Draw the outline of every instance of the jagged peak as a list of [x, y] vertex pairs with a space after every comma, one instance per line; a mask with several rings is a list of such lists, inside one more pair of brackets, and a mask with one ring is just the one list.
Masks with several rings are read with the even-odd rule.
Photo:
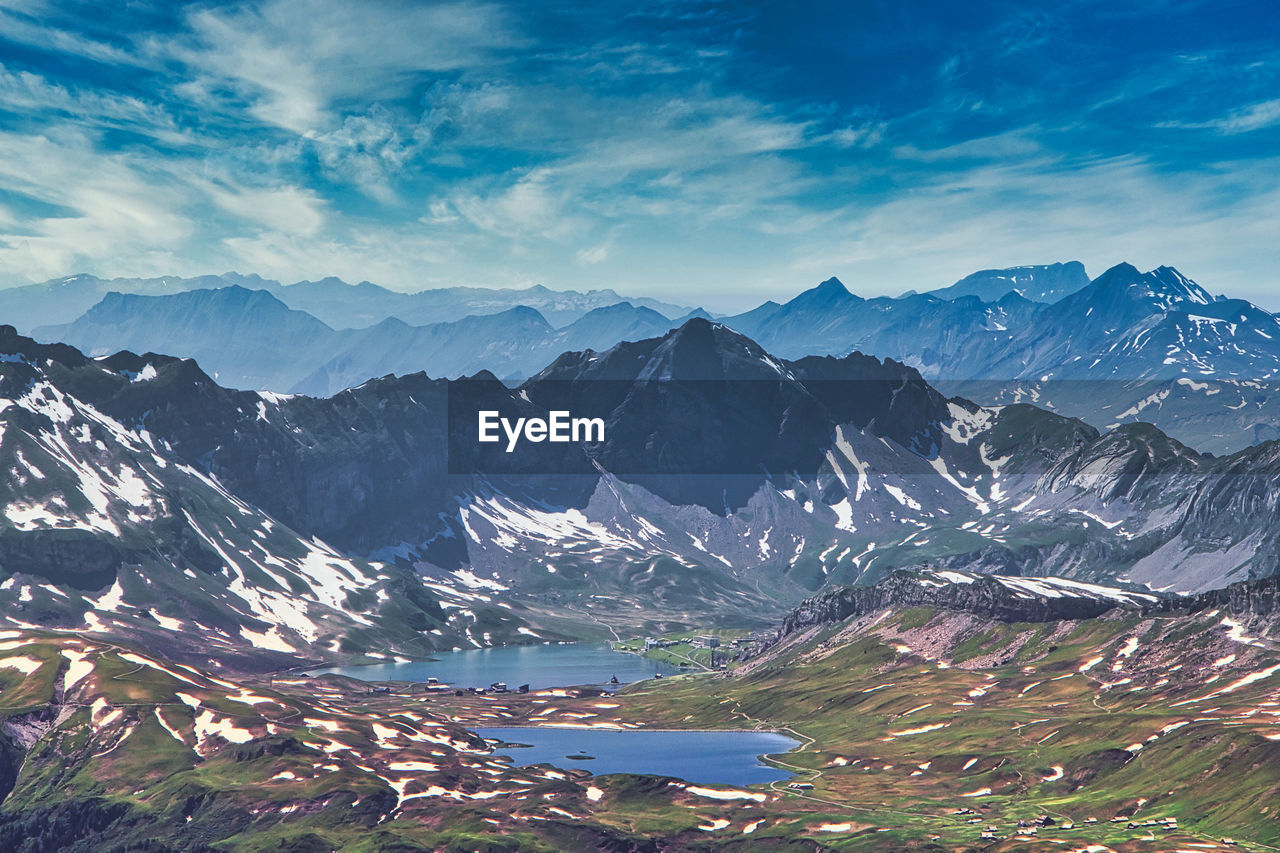
[[1198, 284], [1171, 266], [1161, 266], [1144, 273], [1131, 264], [1123, 262], [1112, 267], [1092, 281], [1089, 286], [1080, 292], [1086, 300], [1105, 299], [1121, 299], [1145, 306], [1156, 313], [1186, 306], [1204, 306], [1219, 301], [1219, 297], [1214, 297]]
[[1173, 297], [1178, 297], [1182, 300], [1197, 304], [1207, 305], [1219, 299], [1210, 294], [1200, 285], [1184, 275], [1174, 267], [1162, 265], [1144, 276], [1160, 286], [1160, 292]]

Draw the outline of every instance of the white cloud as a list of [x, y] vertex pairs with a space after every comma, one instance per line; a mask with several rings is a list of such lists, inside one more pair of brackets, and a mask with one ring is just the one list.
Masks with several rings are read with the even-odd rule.
[[611, 247], [606, 242], [598, 245], [590, 247], [585, 247], [576, 251], [576, 258], [579, 263], [583, 265], [593, 265], [598, 264], [607, 259]]
[[171, 263], [193, 231], [193, 223], [183, 210], [189, 199], [183, 188], [173, 186], [166, 175], [147, 175], [130, 164], [123, 155], [104, 156], [96, 153], [89, 137], [68, 130], [57, 136], [35, 136], [0, 132], [0, 147], [6, 154], [0, 161], [0, 185], [64, 212], [42, 218], [18, 220], [0, 238], [0, 267], [30, 278], [54, 277], [72, 270], [123, 264], [138, 270], [133, 275], [160, 271], [159, 266]]
[[43, 76], [29, 71], [13, 70], [0, 63], [0, 105], [18, 115], [62, 115], [66, 121], [77, 125], [134, 129], [145, 133], [158, 140], [179, 143], [189, 142], [190, 138], [178, 129], [172, 118], [162, 107], [138, 97], [102, 91], [74, 89], [52, 82]]
[[1280, 99], [1274, 99], [1252, 104], [1208, 125], [1218, 129], [1225, 134], [1245, 133], [1273, 126], [1280, 123]]
[[400, 97], [418, 73], [457, 70], [486, 62], [496, 49], [513, 43], [495, 6], [466, 2], [403, 5], [377, 0], [353, 3], [340, 0], [271, 0], [255, 8], [203, 9], [190, 16], [193, 39], [174, 44], [174, 54], [207, 77], [234, 87], [249, 103], [249, 112], [261, 121], [301, 134], [325, 129], [332, 120], [331, 109], [345, 101], [374, 102]]
[[[0, 65], [0, 106], [16, 118], [1, 136], [0, 188], [15, 194], [0, 211], [0, 266], [18, 278], [46, 278], [82, 269], [109, 274], [196, 273], [235, 267], [289, 280], [334, 274], [401, 287], [447, 284], [610, 286], [714, 303], [731, 281], [742, 304], [795, 290], [838, 272], [865, 294], [937, 287], [980, 267], [1080, 257], [1094, 270], [1118, 260], [1183, 266], [1212, 289], [1247, 295], [1276, 291], [1276, 282], [1257, 278], [1280, 266], [1273, 234], [1280, 208], [1276, 160], [1211, 162], [1190, 152], [1179, 164], [1128, 156], [1075, 161], [1065, 156], [1113, 102], [1130, 106], [1197, 80], [1205, 63], [1185, 58], [1119, 75], [1111, 99], [1079, 112], [996, 133], [997, 105], [1013, 116], [1038, 83], [997, 98], [973, 82], [974, 55], [943, 68], [930, 94], [859, 104], [776, 102], [735, 86], [744, 56], [734, 48], [690, 43], [675, 24], [646, 41], [643, 28], [620, 27], [627, 37], [579, 44], [555, 36], [524, 45], [514, 33], [538, 31], [517, 15], [548, 21], [533, 4], [504, 8], [478, 0], [438, 3], [332, 0], [286, 0], [189, 6], [174, 33], [133, 30], [121, 14], [117, 33], [94, 31], [39, 0], [0, 0], [0, 27], [9, 39], [69, 57], [33, 72], [17, 54]], [[1223, 113], [1192, 135], [1227, 151], [1235, 137], [1280, 124], [1280, 102], [1255, 93], [1216, 103]], [[998, 32], [996, 44], [1025, 51], [1039, 31]], [[76, 75], [87, 59], [110, 66], [112, 73]], [[960, 126], [987, 128], [984, 138], [964, 140]], [[895, 99], [911, 104], [911, 115], [890, 115]], [[1106, 134], [1089, 135], [1086, 145], [1106, 148]]]
[[66, 22], [52, 22], [50, 4], [33, 0], [33, 2], [0, 2], [0, 30], [7, 40], [28, 45], [43, 50], [53, 50], [92, 60], [106, 65], [127, 66], [149, 66], [149, 58], [142, 52], [111, 44], [75, 31], [76, 18]]
[[463, 194], [451, 198], [452, 206], [464, 217], [480, 229], [502, 236], [519, 239], [536, 237], [563, 238], [584, 227], [584, 223], [565, 213], [568, 193], [557, 182], [557, 173], [550, 169], [540, 168], [526, 173], [504, 188], [485, 194]]
[[442, 199], [438, 199], [431, 202], [428, 206], [429, 214], [421, 220], [425, 223], [440, 225], [458, 222], [460, 218], [453, 211], [452, 207], [447, 200]]
[[386, 203], [397, 199], [393, 185], [396, 177], [418, 148], [416, 140], [404, 138], [393, 119], [382, 110], [374, 110], [371, 114], [346, 116], [341, 127], [329, 133], [313, 135], [312, 141], [320, 161], [334, 180], [351, 184], [370, 197]]
[[218, 207], [232, 214], [240, 221], [256, 224], [284, 235], [309, 237], [318, 234], [325, 223], [324, 203], [314, 192], [294, 186], [283, 186], [262, 188], [237, 186], [200, 180], [196, 183]]
[[[1137, 156], [1101, 159], [1084, 163], [1062, 163], [1046, 155], [946, 174], [866, 209], [850, 209], [838, 223], [817, 230], [794, 248], [791, 270], [806, 279], [837, 273], [861, 294], [895, 294], [907, 289], [925, 290], [950, 283], [979, 268], [1080, 258], [1094, 275], [1123, 260], [1145, 269], [1165, 264], [1179, 267], [1212, 289], [1273, 304], [1277, 280], [1260, 281], [1248, 271], [1263, 267], [1280, 268], [1280, 251], [1270, 226], [1280, 214], [1280, 178], [1260, 183], [1261, 175], [1280, 176], [1280, 160], [1219, 163], [1201, 173], [1165, 174]], [[1246, 199], [1233, 198], [1239, 187], [1249, 185], [1253, 193]]]

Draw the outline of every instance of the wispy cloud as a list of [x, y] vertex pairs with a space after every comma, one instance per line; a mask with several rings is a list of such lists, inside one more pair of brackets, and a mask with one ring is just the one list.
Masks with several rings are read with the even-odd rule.
[[58, 4], [33, 0], [29, 2], [11, 2], [0, 3], [0, 30], [5, 40], [46, 51], [64, 54], [112, 66], [138, 67], [150, 65], [150, 59], [128, 38], [127, 30], [119, 31], [122, 43], [112, 43], [77, 29], [77, 24], [83, 23], [83, 17], [61, 9]]
[[937, 281], [954, 281], [977, 268], [1080, 259], [1095, 274], [1122, 260], [1150, 269], [1176, 256], [1179, 267], [1216, 289], [1266, 302], [1280, 277], [1273, 271], [1259, 278], [1257, 269], [1280, 269], [1280, 254], [1269, 225], [1280, 212], [1280, 177], [1256, 184], [1248, 200], [1236, 199], [1234, 187], [1263, 173], [1280, 176], [1280, 157], [1261, 162], [1216, 163], [1212, 170], [1170, 178], [1136, 154], [1069, 164], [1041, 159], [1001, 165], [992, 164], [944, 178], [861, 214], [854, 212], [840, 226], [843, 236], [824, 231], [822, 244], [807, 243], [793, 257], [793, 269], [811, 278], [835, 267], [855, 286], [871, 292], [891, 293], [935, 287]]
[[337, 0], [271, 0], [258, 6], [201, 9], [190, 14], [190, 36], [174, 41], [171, 52], [195, 71], [209, 92], [226, 85], [247, 102], [249, 113], [259, 120], [301, 134], [323, 130], [333, 119], [331, 111], [353, 101], [394, 100], [413, 88], [414, 74], [459, 70], [492, 61], [498, 52], [515, 44], [498, 7], [480, 3], [407, 4], [373, 0], [356, 4]]
[[1189, 129], [1212, 129], [1227, 135], [1241, 134], [1274, 127], [1280, 124], [1280, 99], [1269, 99], [1234, 110], [1223, 116], [1206, 121], [1180, 121], [1159, 123], [1161, 127]]
[[246, 270], [290, 280], [332, 274], [408, 288], [447, 283], [616, 287], [729, 309], [792, 291], [837, 272], [868, 293], [938, 286], [979, 267], [1080, 257], [1096, 268], [1122, 259], [1184, 266], [1211, 286], [1274, 302], [1277, 256], [1267, 226], [1277, 215], [1276, 144], [1280, 144], [1280, 46], [1273, 37], [1280, 14], [1263, 7], [1246, 23], [1195, 0], [1123, 9], [1096, 0], [1026, 3], [781, 4], [656, 3], [601, 14], [601, 7], [574, 2], [270, 0], [182, 4], [139, 3], [122, 10], [54, 0], [0, 0], [0, 201], [0, 270], [9, 283], [83, 270], [120, 275]]
[[51, 118], [86, 127], [124, 129], [147, 135], [159, 142], [180, 144], [189, 141], [170, 114], [157, 103], [134, 96], [81, 88], [69, 88], [32, 71], [12, 70], [0, 63], [0, 107], [21, 114], [39, 114], [44, 119], [41, 123], [47, 126]]
[[131, 267], [152, 275], [174, 265], [194, 230], [194, 222], [184, 210], [192, 199], [167, 170], [152, 172], [134, 166], [125, 155], [103, 155], [95, 152], [93, 138], [65, 129], [56, 136], [36, 136], [0, 132], [0, 146], [6, 153], [0, 160], [0, 184], [59, 211], [39, 218], [24, 217], [12, 223], [0, 239], [0, 269], [19, 270], [34, 278], [51, 277], [78, 269]]
[[588, 266], [598, 264], [607, 259], [610, 247], [608, 243], [601, 243], [601, 244], [589, 247], [585, 247], [577, 251], [575, 255], [579, 263]]

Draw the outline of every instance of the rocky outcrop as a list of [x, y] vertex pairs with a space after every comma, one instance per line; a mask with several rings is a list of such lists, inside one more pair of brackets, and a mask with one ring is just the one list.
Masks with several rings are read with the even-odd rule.
[[899, 571], [874, 586], [847, 586], [828, 590], [803, 602], [784, 619], [782, 632], [784, 636], [806, 628], [843, 621], [848, 618], [891, 609], [926, 607], [963, 612], [1004, 622], [1040, 622], [1093, 618], [1118, 607], [1140, 609], [1139, 605], [1120, 597], [1082, 592], [1076, 595], [1055, 588], [1050, 595], [1029, 592], [1025, 586], [1013, 587], [996, 576], [976, 576], [965, 582], [954, 583], [928, 576]]
[[140, 564], [147, 553], [138, 550], [123, 548], [111, 540], [78, 530], [47, 530], [21, 531], [9, 528], [0, 531], [0, 573], [11, 574], [22, 572], [43, 577], [53, 583], [67, 586], [80, 591], [91, 591], [110, 586], [116, 578], [118, 569], [127, 563]]
[[4, 802], [15, 786], [24, 753], [23, 749], [18, 745], [12, 742], [7, 734], [0, 732], [0, 803]]
[[1195, 613], [1215, 609], [1221, 609], [1236, 617], [1273, 617], [1280, 614], [1280, 576], [1274, 576], [1234, 583], [1226, 587], [1187, 596], [1181, 596], [1161, 601], [1155, 608], [1162, 612], [1186, 612]]
[[[963, 575], [967, 582], [948, 582], [945, 577], [963, 573], [898, 571], [874, 586], [848, 586], [829, 589], [802, 602], [783, 621], [782, 635], [877, 612], [922, 606], [960, 612], [1005, 622], [1033, 622], [1093, 618], [1118, 607], [1150, 614], [1195, 614], [1216, 609], [1236, 619], [1270, 620], [1280, 615], [1280, 575], [1234, 583], [1226, 587], [1190, 595], [1135, 593], [1098, 587], [1083, 587], [1075, 594], [1059, 579]], [[1036, 594], [1035, 589], [1042, 585], [1049, 594]]]

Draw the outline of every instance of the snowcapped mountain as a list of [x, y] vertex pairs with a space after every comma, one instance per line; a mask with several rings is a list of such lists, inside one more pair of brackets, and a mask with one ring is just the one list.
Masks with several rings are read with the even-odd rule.
[[965, 296], [975, 296], [984, 302], [998, 302], [1007, 294], [1012, 293], [1034, 302], [1051, 304], [1085, 287], [1090, 282], [1084, 267], [1078, 260], [1048, 265], [1033, 265], [1003, 269], [983, 270], [967, 276], [949, 287], [932, 290], [929, 294], [942, 299], [953, 300]]
[[724, 323], [759, 340], [770, 351], [788, 357], [861, 351], [897, 358], [918, 367], [927, 379], [1000, 381], [1030, 379], [1142, 380], [1210, 377], [1266, 381], [1280, 373], [1280, 319], [1246, 302], [1213, 295], [1169, 266], [1144, 273], [1122, 263], [1051, 305], [1031, 301], [1012, 291], [986, 303], [972, 293], [945, 300], [934, 294], [865, 300], [850, 293], [837, 279], [831, 279], [783, 304], [724, 319]]
[[1174, 269], [1164, 266], [1144, 274], [1124, 263], [1107, 271], [1085, 288], [1038, 312], [1030, 322], [984, 341], [978, 338], [927, 373], [946, 390], [994, 403], [1027, 399], [1038, 405], [1082, 417], [1103, 428], [1141, 421], [1151, 421], [1186, 443], [1206, 451], [1227, 453], [1280, 436], [1280, 407], [1272, 391], [1280, 374], [1280, 319], [1247, 302], [1212, 295]]
[[[1280, 436], [1280, 407], [1271, 391], [1280, 373], [1280, 319], [1247, 302], [1213, 295], [1169, 266], [1143, 273], [1122, 263], [1053, 304], [1041, 304], [1009, 291], [995, 301], [983, 302], [974, 288], [864, 300], [849, 293], [837, 280], [829, 280], [782, 305], [767, 305], [724, 321], [783, 357], [866, 351], [901, 360], [946, 391], [985, 403], [1028, 402], [1085, 419], [1102, 429], [1139, 421], [1152, 421], [1181, 440], [1204, 451], [1227, 453]], [[1016, 281], [1017, 269], [975, 274], [987, 281]]]
[[[1079, 262], [981, 271], [933, 293], [863, 299], [834, 277], [782, 304], [771, 302], [721, 321], [782, 358], [862, 352], [903, 361], [949, 393], [992, 405], [1024, 400], [1086, 420], [1102, 429], [1146, 419], [1200, 450], [1226, 454], [1280, 436], [1280, 404], [1270, 392], [1280, 370], [1280, 320], [1248, 302], [1213, 295], [1169, 266], [1143, 273], [1122, 263], [1090, 282]], [[0, 293], [0, 308], [24, 322], [58, 313], [60, 304], [89, 310], [73, 322], [39, 328], [38, 338], [68, 342], [96, 356], [126, 349], [194, 357], [224, 386], [327, 396], [375, 377], [420, 371], [450, 379], [486, 370], [510, 383], [532, 375], [564, 351], [606, 350], [617, 343], [659, 336], [705, 311], [670, 320], [680, 309], [643, 300], [609, 302], [613, 291], [557, 292], [538, 287], [520, 291], [439, 290], [406, 296], [367, 283], [351, 286], [334, 279], [288, 285], [232, 274], [196, 279], [120, 280], [134, 295], [111, 294], [91, 303], [111, 283], [83, 276]]]
[[140, 358], [126, 353], [97, 363], [64, 346], [41, 346], [0, 326], [0, 463], [7, 472], [0, 485], [0, 612], [9, 624], [101, 631], [175, 649], [199, 644], [215, 657], [233, 658], [246, 650], [313, 657], [353, 657], [373, 644], [413, 655], [458, 642], [468, 629], [444, 610], [440, 601], [414, 574], [399, 567], [349, 558], [314, 536], [302, 536], [227, 490], [216, 478], [185, 461], [167, 442], [136, 422], [128, 426], [82, 397], [120, 395], [162, 404], [164, 392], [152, 388], [195, 366], [163, 357]]
[[1162, 267], [1143, 274], [1126, 263], [1105, 272], [1083, 289], [1037, 312], [1038, 323], [1013, 329], [1001, 345], [1002, 353], [988, 368], [987, 376], [978, 376], [975, 365], [951, 363], [935, 372], [942, 378], [1117, 380], [1196, 378], [1208, 377], [1265, 380], [1274, 378], [1280, 370], [1280, 319], [1246, 302], [1213, 296], [1172, 268]]
[[[426, 583], [442, 600], [444, 620], [425, 601], [417, 623], [473, 643], [489, 642], [550, 610], [623, 607], [642, 599], [663, 613], [732, 614], [754, 621], [826, 585], [877, 580], [900, 568], [1058, 576], [1089, 583], [1119, 580], [1190, 592], [1272, 572], [1280, 547], [1274, 516], [1280, 497], [1280, 445], [1268, 444], [1222, 459], [1204, 456], [1142, 423], [1107, 432], [1024, 403], [987, 407], [942, 395], [909, 365], [857, 354], [783, 359], [724, 324], [696, 318], [658, 337], [564, 354], [515, 389], [485, 373], [463, 380], [432, 380], [422, 373], [377, 379], [326, 398], [233, 391], [215, 384], [192, 360], [124, 353], [94, 362], [67, 346], [42, 346], [6, 331], [5, 370], [14, 377], [7, 410], [16, 425], [33, 414], [32, 386], [79, 412], [91, 431], [48, 417], [3, 439], [15, 471], [36, 457], [33, 442], [77, 449], [63, 460], [40, 456], [39, 469], [72, 471], [55, 490], [30, 473], [5, 501], [8, 535], [73, 531], [111, 567], [133, 565], [132, 537], [154, 527], [165, 545], [139, 577], [183, 577], [192, 560], [236, 567], [212, 573], [208, 594], [249, 615], [248, 630], [302, 644], [306, 636], [225, 596], [242, 573], [248, 586], [313, 586], [305, 571], [315, 553], [360, 555], [390, 567], [351, 560], [343, 572], [376, 596], [350, 599], [376, 612], [378, 585]], [[490, 409], [510, 418], [544, 416], [554, 408], [603, 420], [603, 441], [525, 444], [516, 454], [474, 441], [477, 411]], [[1119, 271], [1086, 289], [1116, 301], [1113, 315], [1139, 317], [1152, 300], [1186, 306], [1198, 291], [1165, 273], [1136, 281]], [[110, 420], [104, 510], [74, 476], [95, 451], [94, 417]], [[828, 304], [859, 304], [839, 283], [829, 283], [812, 301]], [[165, 486], [141, 506], [127, 504], [133, 479]], [[353, 604], [345, 615], [330, 601], [334, 624], [372, 618]], [[257, 550], [268, 521], [283, 539], [264, 555]], [[105, 574], [92, 578], [95, 601], [112, 590]], [[33, 595], [40, 584], [14, 582], [9, 589]], [[67, 562], [51, 550], [49, 577]], [[1203, 299], [1195, 310], [1211, 310], [1223, 300]]]
[[865, 299], [852, 294], [840, 280], [833, 278], [781, 305], [765, 305], [745, 314], [724, 318], [723, 323], [759, 341], [771, 352], [791, 359], [811, 355], [842, 355], [855, 350], [904, 360], [926, 372], [956, 356], [970, 341], [1004, 333], [1030, 321], [1038, 305], [1010, 291], [996, 303], [985, 303], [973, 295], [948, 300], [927, 293]]
[[[517, 389], [483, 376], [455, 383], [416, 375], [378, 379], [324, 400], [220, 389], [190, 361], [130, 356], [55, 370], [73, 392], [129, 429], [145, 429], [172, 454], [304, 537], [317, 536], [341, 550], [418, 568], [444, 591], [571, 599], [648, 592], [653, 602], [690, 612], [711, 607], [758, 615], [771, 602], [791, 601], [825, 584], [877, 579], [900, 567], [1064, 576], [1088, 582], [1119, 578], [1182, 590], [1206, 589], [1235, 579], [1268, 574], [1280, 549], [1273, 523], [1280, 450], [1268, 444], [1222, 460], [1203, 456], [1146, 425], [1124, 426], [1104, 435], [1088, 425], [1024, 404], [988, 408], [942, 396], [905, 364], [858, 355], [781, 360], [726, 326], [698, 319], [659, 338], [562, 356]], [[484, 407], [513, 417], [544, 414], [552, 407], [601, 416], [606, 423], [606, 441], [590, 444], [531, 444], [510, 455], [473, 444], [475, 410]], [[111, 365], [148, 381], [95, 378]]]
[[[1277, 472], [1278, 445], [1265, 445], [1225, 459], [1202, 456], [1147, 425], [1127, 425], [1104, 435], [1086, 424], [1025, 405], [986, 408], [942, 396], [905, 365], [857, 355], [784, 361], [722, 325], [694, 321], [660, 339], [620, 345], [602, 353], [567, 354], [507, 396], [536, 406], [569, 405], [607, 412], [607, 440], [589, 452], [599, 477], [576, 475], [559, 508], [540, 500], [536, 485], [522, 494], [486, 479], [459, 498], [459, 514], [449, 518], [451, 549], [485, 574], [502, 573], [516, 553], [543, 553], [521, 571], [563, 574], [573, 564], [586, 579], [602, 564], [650, 564], [657, 553], [689, 568], [727, 570], [729, 578], [784, 590], [881, 577], [895, 568], [928, 566], [1064, 576], [1088, 581], [1121, 578], [1179, 590], [1203, 589], [1245, 577], [1267, 575], [1280, 546], [1269, 521], [1280, 496], [1265, 480]], [[420, 553], [429, 563], [443, 559], [429, 548]]]

